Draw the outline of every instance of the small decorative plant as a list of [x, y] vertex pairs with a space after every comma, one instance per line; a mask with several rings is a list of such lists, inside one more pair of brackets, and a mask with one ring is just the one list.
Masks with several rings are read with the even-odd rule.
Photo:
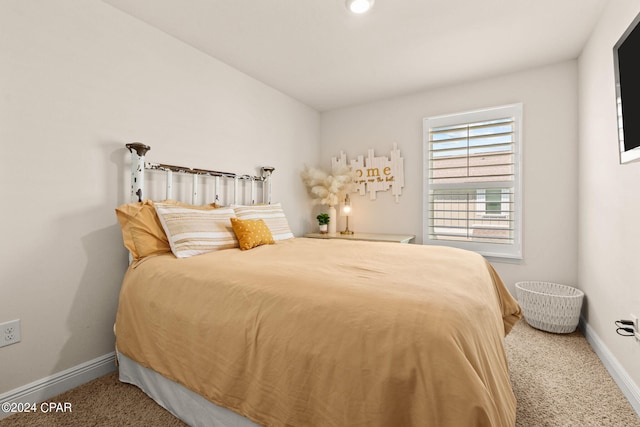
[[328, 232], [328, 225], [330, 221], [330, 218], [329, 214], [325, 213], [321, 213], [316, 217], [318, 221], [320, 233], [324, 234]]
[[329, 214], [325, 213], [321, 213], [315, 218], [317, 218], [319, 225], [328, 225], [330, 221], [330, 218]]

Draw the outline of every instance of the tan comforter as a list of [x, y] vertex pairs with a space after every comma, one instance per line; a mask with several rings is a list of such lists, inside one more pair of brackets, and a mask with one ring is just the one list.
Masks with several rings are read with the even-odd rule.
[[520, 317], [520, 309], [490, 265], [476, 253], [441, 247], [385, 243], [297, 238], [245, 251], [230, 249], [185, 259], [164, 255], [149, 258], [129, 268], [124, 278], [117, 317], [117, 347], [123, 354], [217, 403], [266, 426], [435, 426], [514, 426], [515, 406], [502, 339]]

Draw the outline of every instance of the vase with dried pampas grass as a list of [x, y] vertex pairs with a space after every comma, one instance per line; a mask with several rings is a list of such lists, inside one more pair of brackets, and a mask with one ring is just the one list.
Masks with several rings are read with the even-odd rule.
[[336, 211], [335, 207], [341, 199], [342, 193], [346, 191], [348, 185], [354, 180], [354, 174], [348, 166], [344, 166], [335, 169], [332, 174], [330, 174], [320, 169], [307, 167], [302, 171], [301, 176], [309, 192], [313, 199], [313, 204], [329, 205], [328, 213], [330, 218], [329, 223], [329, 233], [336, 233]]

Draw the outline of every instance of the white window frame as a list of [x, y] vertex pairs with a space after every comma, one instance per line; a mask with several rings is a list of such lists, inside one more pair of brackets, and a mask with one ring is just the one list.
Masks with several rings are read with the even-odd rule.
[[[453, 114], [430, 117], [423, 120], [423, 244], [430, 244], [451, 246], [474, 251], [488, 257], [518, 259], [523, 259], [522, 246], [522, 166], [522, 103], [508, 105]], [[514, 211], [513, 215], [514, 225], [513, 244], [499, 244], [478, 242], [462, 241], [434, 240], [430, 236], [430, 223], [431, 225], [429, 198], [431, 187], [429, 178], [430, 150], [430, 129], [446, 126], [499, 119], [512, 116], [514, 120], [513, 136], [514, 140], [513, 159], [514, 180], [510, 186], [514, 188]], [[486, 203], [481, 203], [484, 209]]]

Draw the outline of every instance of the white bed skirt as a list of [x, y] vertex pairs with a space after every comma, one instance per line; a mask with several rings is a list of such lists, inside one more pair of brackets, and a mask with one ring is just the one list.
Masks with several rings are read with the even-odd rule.
[[118, 352], [119, 370], [119, 380], [137, 386], [156, 402], [184, 422], [191, 426], [216, 427], [259, 427], [259, 425], [236, 413], [213, 403], [181, 385], [166, 378], [152, 370], [144, 367]]

